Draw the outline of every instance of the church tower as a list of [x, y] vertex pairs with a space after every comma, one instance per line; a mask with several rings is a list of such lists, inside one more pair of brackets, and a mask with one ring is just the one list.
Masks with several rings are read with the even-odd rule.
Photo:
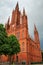
[[[37, 56], [39, 54], [40, 57], [40, 60], [42, 60], [42, 56], [41, 56], [41, 50], [40, 50], [40, 40], [39, 40], [39, 34], [35, 24], [34, 24], [34, 41], [35, 41], [37, 48], [36, 54], [37, 53]], [[38, 50], [39, 50], [39, 51]], [[38, 51], [38, 52], [37, 51]]]
[[[40, 41], [39, 41], [39, 35], [36, 26], [34, 25], [34, 40], [30, 36], [28, 31], [28, 19], [27, 19], [27, 15], [26, 15], [25, 9], [23, 8], [23, 14], [20, 11], [19, 9], [18, 1], [16, 7], [15, 7], [15, 10], [12, 11], [12, 17], [11, 17], [11, 21], [10, 21], [10, 18], [8, 20], [7, 24], [5, 26], [6, 27], [6, 30], [8, 35], [11, 35], [12, 34], [16, 36], [20, 44], [20, 49], [22, 50], [17, 54], [17, 60], [18, 62], [26, 62], [26, 63], [29, 63], [31, 61], [32, 62], [34, 61], [35, 62], [37, 60], [37, 62], [42, 61], [40, 60], [41, 59], [41, 52], [40, 52]], [[16, 56], [14, 55], [14, 61], [16, 61]], [[38, 54], [36, 53], [37, 50]], [[38, 58], [36, 59], [36, 58]], [[40, 58], [40, 59], [39, 58]], [[38, 59], [38, 60], [37, 59]]]
[[35, 24], [34, 25], [34, 40], [37, 44], [37, 45], [40, 50], [40, 43], [38, 31]]
[[[15, 10], [13, 10], [12, 15], [11, 22], [9, 28], [10, 29], [6, 29], [10, 31], [7, 32], [9, 36], [10, 35], [12, 34], [16, 36], [19, 41], [21, 50], [21, 52], [17, 55], [18, 59], [17, 57], [18, 62], [19, 62], [23, 61], [28, 62], [28, 57], [27, 52], [28, 52], [27, 48], [28, 44], [27, 46], [28, 42], [27, 43], [28, 39], [28, 28], [27, 17], [25, 11], [25, 9], [23, 9], [23, 14], [21, 14], [20, 10], [19, 12], [19, 7], [18, 2], [15, 8]], [[15, 58], [16, 60], [16, 57]]]

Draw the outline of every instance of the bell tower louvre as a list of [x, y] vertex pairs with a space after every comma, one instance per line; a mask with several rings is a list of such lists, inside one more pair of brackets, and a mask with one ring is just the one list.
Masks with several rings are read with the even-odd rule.
[[[25, 9], [23, 9], [23, 14], [19, 11], [19, 6], [18, 3], [17, 4], [15, 8], [15, 10], [12, 11], [12, 18], [11, 18], [11, 21], [10, 21], [10, 18], [8, 18], [8, 21], [7, 24], [5, 26], [8, 35], [11, 35], [12, 34], [15, 35], [19, 41], [21, 50], [20, 53], [17, 54], [18, 57], [18, 62], [21, 62], [24, 61], [28, 63], [30, 62], [41, 62], [42, 61], [42, 57], [41, 57], [40, 40], [39, 40], [39, 35], [36, 26], [34, 25], [34, 40], [32, 40], [28, 32], [28, 19], [27, 19], [27, 16], [25, 11]], [[16, 57], [14, 58], [14, 61], [16, 61]], [[12, 22], [10, 23], [10, 22]]]

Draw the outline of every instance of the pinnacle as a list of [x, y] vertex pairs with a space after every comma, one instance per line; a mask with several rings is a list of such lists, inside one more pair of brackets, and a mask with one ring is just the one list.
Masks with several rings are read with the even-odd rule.
[[37, 31], [36, 25], [34, 23], [34, 31]]
[[25, 8], [23, 8], [23, 15], [25, 15]]
[[16, 6], [18, 6], [18, 1], [17, 4]]
[[8, 19], [8, 25], [10, 20], [10, 15]]
[[19, 6], [17, 1], [16, 10], [19, 10]]

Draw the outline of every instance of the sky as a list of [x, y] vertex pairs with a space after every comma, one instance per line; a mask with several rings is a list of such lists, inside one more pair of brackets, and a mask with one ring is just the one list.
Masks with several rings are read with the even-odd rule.
[[0, 23], [1, 23], [5, 24], [7, 21], [10, 15], [10, 17], [11, 17], [13, 9], [15, 9], [15, 7], [18, 1], [19, 5], [19, 8], [22, 13], [23, 9], [24, 8], [25, 8], [26, 14], [28, 18], [28, 31], [31, 37], [34, 38], [34, 24], [35, 24], [39, 33], [40, 42], [41, 48], [42, 50], [43, 48], [43, 0], [0, 0]]

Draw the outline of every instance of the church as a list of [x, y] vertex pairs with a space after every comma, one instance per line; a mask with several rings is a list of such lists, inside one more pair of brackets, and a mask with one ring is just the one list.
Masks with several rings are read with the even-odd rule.
[[[8, 35], [11, 35], [12, 34], [16, 36], [19, 41], [20, 45], [20, 47], [21, 51], [17, 54], [17, 61], [19, 62], [23, 62], [23, 61], [28, 63], [31, 62], [41, 62], [42, 60], [41, 51], [40, 47], [40, 43], [38, 31], [36, 25], [34, 25], [34, 41], [30, 36], [30, 35], [28, 31], [28, 20], [27, 16], [25, 12], [25, 9], [23, 9], [23, 13], [21, 13], [20, 9], [19, 11], [19, 6], [17, 2], [17, 6], [16, 4], [15, 10], [12, 11], [12, 16], [10, 21], [10, 18], [8, 18], [8, 20], [5, 26], [6, 30]], [[16, 61], [16, 55], [14, 58], [14, 61]]]

